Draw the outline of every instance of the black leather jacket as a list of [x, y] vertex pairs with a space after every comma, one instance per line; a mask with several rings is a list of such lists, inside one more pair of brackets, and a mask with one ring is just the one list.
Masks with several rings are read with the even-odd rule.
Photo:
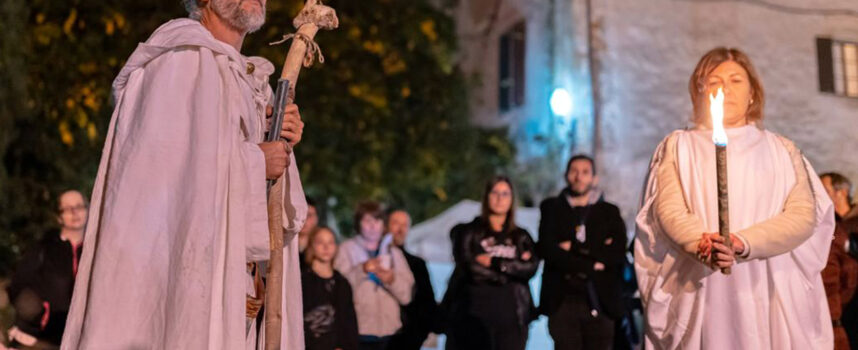
[[[489, 232], [487, 223], [478, 217], [470, 223], [457, 225], [451, 231], [451, 238], [453, 242], [453, 253], [456, 266], [449, 283], [448, 289], [443, 302], [451, 313], [464, 312], [468, 303], [466, 287], [470, 285], [494, 285], [509, 286], [513, 288], [515, 297], [515, 307], [520, 325], [525, 326], [537, 316], [528, 284], [529, 280], [535, 275], [539, 265], [539, 260], [536, 254], [534, 241], [526, 231], [518, 227], [514, 228], [503, 239], [510, 239], [516, 248], [516, 258], [503, 258], [493, 257], [491, 267], [486, 267], [476, 262], [477, 256], [486, 252], [481, 242], [493, 234]], [[525, 251], [532, 256], [527, 260], [521, 258]], [[455, 314], [449, 316], [455, 318]]]

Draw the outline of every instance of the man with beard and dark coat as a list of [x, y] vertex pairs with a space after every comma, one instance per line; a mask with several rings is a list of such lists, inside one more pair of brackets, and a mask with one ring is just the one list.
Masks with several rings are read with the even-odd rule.
[[390, 349], [404, 350], [411, 349], [420, 349], [430, 332], [439, 332], [437, 328], [438, 307], [432, 287], [426, 263], [423, 259], [408, 252], [404, 246], [411, 224], [410, 215], [404, 210], [391, 210], [387, 220], [387, 229], [393, 236], [393, 241], [395, 245], [401, 248], [415, 280], [415, 293], [411, 303], [402, 307], [403, 326], [392, 338], [389, 345]]
[[613, 345], [615, 322], [623, 316], [624, 312], [621, 299], [622, 272], [627, 244], [626, 229], [618, 208], [614, 205], [602, 200], [602, 193], [595, 189], [598, 180], [593, 159], [584, 155], [576, 155], [567, 162], [566, 178], [568, 186], [556, 197], [546, 199], [540, 206], [541, 216], [537, 252], [545, 261], [541, 294], [540, 312], [548, 317], [549, 332], [555, 343], [555, 349], [611, 349]]

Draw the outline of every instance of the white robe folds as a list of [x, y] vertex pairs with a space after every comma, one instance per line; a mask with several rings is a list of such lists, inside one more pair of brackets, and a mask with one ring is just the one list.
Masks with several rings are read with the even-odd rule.
[[[245, 323], [246, 261], [268, 260], [268, 238], [264, 155], [258, 145], [263, 140], [265, 111], [271, 96], [268, 78], [275, 68], [263, 58], [242, 56], [234, 48], [215, 39], [198, 21], [180, 18], [164, 24], [133, 52], [113, 84], [115, 104], [93, 192], [84, 249], [63, 341], [62, 349], [241, 349], [246, 347]], [[302, 309], [296, 233], [300, 230], [306, 215], [306, 205], [294, 157], [284, 177], [290, 198], [285, 198], [284, 304], [283, 349], [303, 349]], [[249, 63], [255, 66], [251, 74]]]
[[773, 133], [749, 125], [727, 130], [729, 144], [727, 148], [730, 227], [747, 245], [749, 256], [738, 258], [731, 275], [723, 275], [702, 264], [695, 256], [698, 240], [703, 232], [718, 232], [717, 188], [714, 147], [709, 130], [676, 131], [663, 140], [653, 157], [640, 211], [637, 217], [638, 232], [635, 241], [635, 266], [646, 317], [645, 341], [647, 349], [729, 349], [733, 350], [788, 349], [831, 349], [833, 345], [832, 327], [820, 273], [826, 263], [834, 227], [833, 206], [811, 166], [790, 141]]

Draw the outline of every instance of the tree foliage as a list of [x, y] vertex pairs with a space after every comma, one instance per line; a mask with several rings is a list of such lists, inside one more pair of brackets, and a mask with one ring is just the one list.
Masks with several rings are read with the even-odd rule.
[[84, 0], [70, 1], [30, 0], [5, 0], [0, 7], [0, 96], [0, 193], [0, 272], [7, 272], [23, 248], [57, 225], [55, 196], [66, 189], [78, 189], [89, 194], [100, 157], [104, 134], [111, 114], [110, 87], [125, 58], [162, 21], [181, 14], [182, 8], [172, 1], [146, 4], [135, 2]]
[[[475, 128], [468, 123], [467, 86], [463, 75], [453, 63], [456, 48], [455, 27], [450, 17], [427, 1], [398, 1], [390, 0], [356, 1], [341, 0], [327, 2], [338, 11], [341, 26], [333, 32], [320, 32], [317, 37], [327, 61], [303, 72], [298, 84], [297, 100], [306, 122], [305, 141], [296, 149], [308, 195], [334, 205], [332, 209], [342, 224], [350, 219], [355, 202], [364, 199], [375, 199], [409, 209], [417, 220], [430, 216], [465, 197], [477, 197], [487, 177], [507, 165], [513, 157], [513, 150], [503, 131], [488, 131]], [[264, 46], [289, 30], [287, 21], [276, 21], [269, 16], [270, 24], [260, 34], [249, 37], [247, 52], [258, 52], [279, 65], [286, 48]], [[300, 7], [299, 3], [287, 11], [291, 15]]]
[[[477, 196], [486, 177], [508, 165], [515, 153], [502, 130], [481, 130], [468, 124], [466, 81], [454, 62], [456, 47], [454, 23], [444, 8], [433, 7], [428, 0], [327, 1], [340, 15], [340, 29], [316, 36], [327, 62], [302, 72], [296, 97], [306, 123], [303, 142], [295, 149], [307, 193], [329, 206], [344, 225], [356, 201], [373, 198], [408, 208], [417, 220], [433, 215], [461, 198]], [[56, 225], [54, 196], [72, 187], [90, 193], [112, 109], [110, 86], [113, 79], [133, 49], [164, 21], [186, 15], [179, 0], [138, 1], [100, 0], [4, 0], [0, 9], [0, 180], [0, 274], [7, 270], [22, 248]], [[267, 45], [292, 30], [291, 20], [304, 3], [299, 0], [268, 0], [268, 24], [246, 39], [242, 52], [268, 58], [279, 67], [288, 47]]]

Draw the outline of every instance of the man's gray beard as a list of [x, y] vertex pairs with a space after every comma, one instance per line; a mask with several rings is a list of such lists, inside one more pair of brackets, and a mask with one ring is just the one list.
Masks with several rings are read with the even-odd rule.
[[241, 7], [242, 2], [247, 1], [260, 1], [258, 0], [242, 0], [238, 1], [220, 0], [212, 0], [210, 4], [212, 10], [224, 20], [230, 26], [239, 31], [247, 33], [251, 33], [261, 28], [265, 21], [265, 9], [260, 2], [261, 12], [248, 12]]

